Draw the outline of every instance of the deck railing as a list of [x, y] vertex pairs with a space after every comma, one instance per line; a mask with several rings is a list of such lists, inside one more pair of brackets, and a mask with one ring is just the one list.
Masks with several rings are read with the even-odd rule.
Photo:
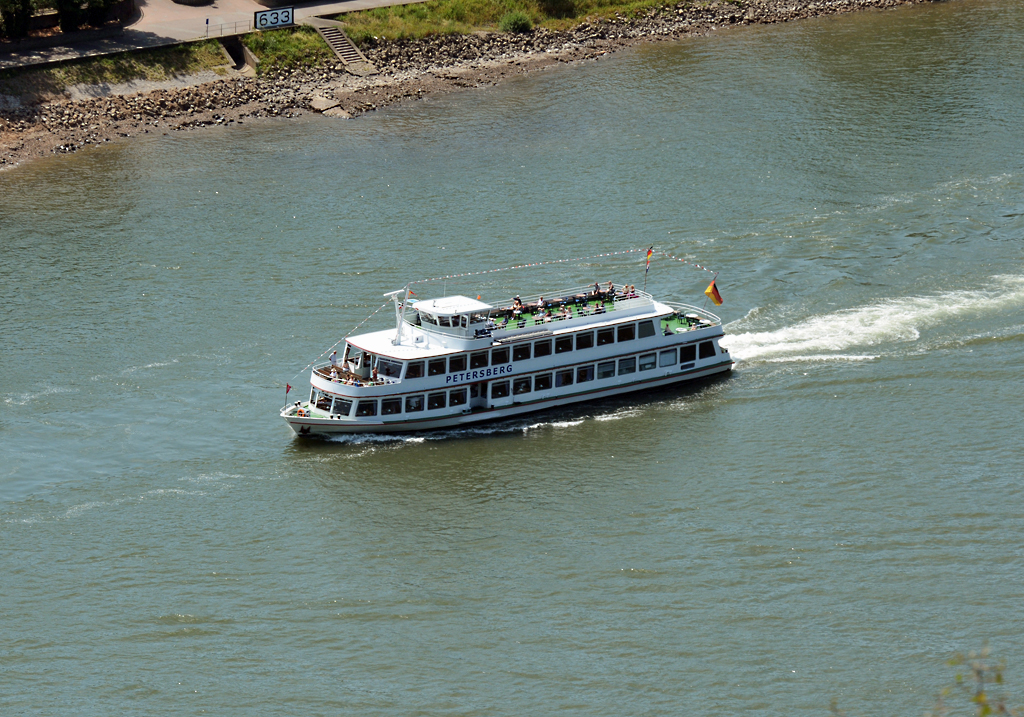
[[362, 377], [347, 371], [342, 370], [338, 371], [338, 380], [331, 379], [330, 372], [333, 365], [329, 363], [326, 363], [314, 366], [313, 371], [322, 378], [335, 383], [346, 385], [346, 381], [351, 385], [362, 387], [396, 384], [401, 382], [399, 378], [379, 375], [376, 379]]
[[721, 324], [722, 320], [719, 316], [702, 308], [680, 302], [666, 301], [661, 302], [673, 309], [678, 313], [692, 313], [697, 315], [698, 317], [710, 320], [712, 325]]

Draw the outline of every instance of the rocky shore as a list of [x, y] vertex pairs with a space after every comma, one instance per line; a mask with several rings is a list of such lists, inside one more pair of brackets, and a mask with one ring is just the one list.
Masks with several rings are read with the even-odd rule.
[[566, 32], [555, 32], [541, 28], [525, 34], [487, 33], [436, 36], [416, 41], [376, 41], [361, 49], [379, 73], [361, 76], [348, 72], [343, 64], [277, 72], [254, 79], [236, 75], [197, 86], [75, 101], [64, 99], [20, 106], [0, 105], [0, 171], [36, 158], [77, 151], [87, 147], [135, 136], [252, 121], [258, 118], [289, 118], [317, 111], [338, 118], [349, 118], [396, 103], [500, 82], [503, 78], [558, 63], [591, 59], [638, 43], [697, 35], [735, 25], [776, 23], [821, 15], [939, 1], [935, 0], [749, 0], [740, 4], [714, 2], [702, 7], [688, 4], [668, 5], [639, 17], [583, 23]]

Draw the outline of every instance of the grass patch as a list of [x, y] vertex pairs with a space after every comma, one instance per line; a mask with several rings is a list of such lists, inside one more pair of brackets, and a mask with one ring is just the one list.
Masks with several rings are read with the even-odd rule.
[[241, 41], [259, 58], [258, 73], [263, 74], [280, 68], [307, 67], [322, 64], [334, 58], [333, 52], [315, 29], [307, 26], [299, 26], [295, 28], [264, 31], [245, 35]]
[[133, 80], [159, 81], [203, 71], [223, 68], [228, 63], [217, 41], [208, 40], [202, 42], [72, 61], [51, 67], [11, 69], [0, 71], [0, 92], [13, 95], [33, 94], [39, 96], [60, 94], [68, 87], [78, 84], [124, 83]]
[[345, 31], [355, 43], [362, 44], [373, 38], [400, 39], [415, 39], [438, 34], [498, 30], [502, 19], [513, 13], [522, 13], [535, 25], [559, 31], [570, 28], [589, 18], [598, 19], [620, 15], [631, 17], [668, 4], [665, 0], [429, 0], [428, 2], [379, 8], [339, 15], [337, 19], [345, 23]]

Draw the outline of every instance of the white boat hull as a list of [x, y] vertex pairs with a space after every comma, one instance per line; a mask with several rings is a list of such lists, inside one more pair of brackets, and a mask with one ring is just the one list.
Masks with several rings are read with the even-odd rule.
[[554, 395], [540, 399], [503, 406], [470, 410], [459, 414], [416, 420], [400, 420], [372, 422], [365, 419], [354, 421], [342, 418], [310, 417], [281, 414], [298, 436], [306, 437], [361, 433], [394, 434], [444, 429], [500, 420], [553, 408], [677, 384], [731, 371], [735, 363], [729, 359], [713, 365], [657, 377], [570, 394]]

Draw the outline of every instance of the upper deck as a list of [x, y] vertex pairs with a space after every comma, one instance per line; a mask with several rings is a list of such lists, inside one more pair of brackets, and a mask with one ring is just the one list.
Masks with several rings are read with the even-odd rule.
[[[493, 343], [511, 343], [542, 332], [555, 334], [587, 327], [595, 327], [640, 317], [661, 317], [673, 315], [684, 306], [655, 301], [649, 293], [633, 290], [628, 292], [622, 285], [606, 290], [595, 290], [594, 286], [578, 287], [547, 294], [513, 299], [492, 305], [462, 296], [408, 302], [396, 310], [398, 317], [397, 330], [385, 330], [351, 337], [347, 342], [363, 351], [402, 360], [439, 356], [462, 350], [469, 350]], [[720, 319], [715, 315], [692, 306], [685, 306], [691, 315], [706, 326], [719, 325]]]
[[[594, 346], [595, 329], [598, 346], [615, 341], [605, 336], [638, 336], [671, 335], [720, 326], [721, 322], [717, 316], [696, 307], [672, 302], [658, 302], [644, 292], [576, 293], [564, 292], [559, 298], [528, 297], [527, 301], [492, 306], [462, 297], [447, 297], [444, 308], [439, 300], [415, 304], [414, 316], [403, 321], [401, 332], [395, 329], [372, 332], [348, 338], [345, 352], [336, 366], [321, 364], [314, 368], [314, 378], [361, 388], [384, 388], [410, 377], [437, 375], [433, 366], [449, 365], [448, 373], [480, 367], [473, 362], [488, 366], [486, 357], [491, 349], [507, 359], [510, 346], [518, 356], [522, 344], [550, 344], [553, 337], [557, 348], [563, 346], [563, 335], [570, 344]], [[445, 327], [437, 320], [439, 315], [448, 317]], [[462, 326], [461, 316], [467, 316], [466, 327]], [[477, 321], [468, 320], [469, 314], [477, 316]], [[446, 307], [451, 313], [441, 314]]]

